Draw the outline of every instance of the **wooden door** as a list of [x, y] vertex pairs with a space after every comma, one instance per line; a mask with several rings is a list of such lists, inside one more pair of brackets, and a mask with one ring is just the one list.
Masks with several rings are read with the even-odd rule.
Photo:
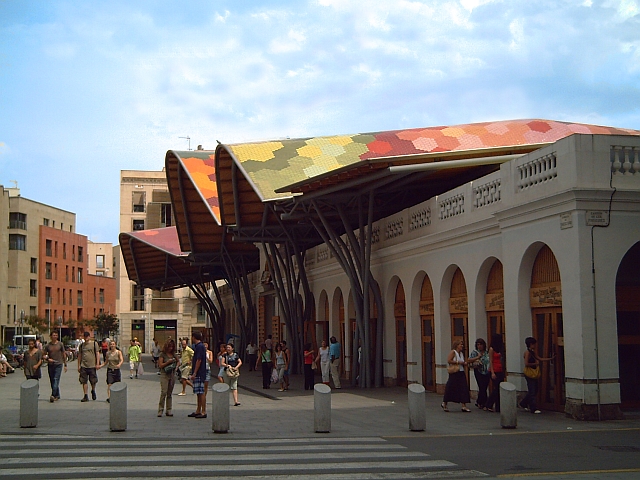
[[541, 376], [539, 383], [538, 403], [541, 408], [549, 410], [563, 411], [566, 397], [565, 386], [563, 325], [562, 309], [558, 307], [533, 309], [533, 335], [537, 340], [537, 352], [540, 357], [551, 357], [555, 354], [556, 358], [549, 362], [541, 362]]
[[421, 315], [422, 333], [422, 343], [423, 385], [427, 391], [436, 391], [435, 362], [435, 340], [434, 315]]
[[394, 308], [394, 312], [396, 327], [396, 377], [398, 386], [408, 386], [407, 375], [407, 350], [406, 327], [406, 308], [404, 290], [401, 282], [399, 282], [396, 292], [396, 296]]

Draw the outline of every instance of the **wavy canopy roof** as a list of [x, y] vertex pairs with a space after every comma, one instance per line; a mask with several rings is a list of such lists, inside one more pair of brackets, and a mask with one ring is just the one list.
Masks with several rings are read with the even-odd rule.
[[391, 162], [396, 165], [406, 163], [418, 163], [511, 153], [526, 153], [575, 133], [590, 134], [605, 134], [640, 135], [638, 131], [618, 128], [536, 119], [529, 119], [410, 129], [369, 133], [225, 145], [218, 146], [215, 157], [219, 157], [222, 149], [226, 150], [242, 170], [261, 201], [268, 201], [290, 196], [284, 187], [306, 183], [340, 172], [376, 162]]

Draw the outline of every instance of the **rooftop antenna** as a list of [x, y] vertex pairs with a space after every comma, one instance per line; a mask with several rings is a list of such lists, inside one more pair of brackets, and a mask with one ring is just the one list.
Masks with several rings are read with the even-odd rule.
[[14, 184], [14, 188], [16, 188], [17, 190], [18, 186], [18, 181], [14, 180], [10, 180], [10, 182]]
[[187, 139], [188, 141], [188, 150], [191, 151], [190, 142], [190, 137], [188, 136], [184, 136], [186, 137], [177, 137], [183, 139]]

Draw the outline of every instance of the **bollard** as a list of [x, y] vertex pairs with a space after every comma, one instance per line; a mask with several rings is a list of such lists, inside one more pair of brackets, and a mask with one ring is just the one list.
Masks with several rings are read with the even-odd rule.
[[125, 431], [127, 427], [127, 384], [123, 382], [117, 382], [111, 386], [110, 392], [110, 430], [114, 432]]
[[409, 419], [409, 427], [411, 431], [424, 431], [426, 427], [426, 417], [425, 388], [420, 384], [415, 383], [408, 386], [408, 397]]
[[331, 388], [327, 385], [319, 383], [314, 386], [314, 428], [316, 433], [329, 433], [331, 429]]
[[39, 385], [39, 381], [34, 379], [30, 379], [22, 382], [20, 389], [20, 428], [29, 428], [37, 426], [38, 416], [38, 405]]
[[500, 419], [502, 428], [515, 429], [517, 425], [517, 397], [516, 388], [514, 384], [507, 382], [502, 382], [499, 387], [500, 389]]
[[212, 388], [212, 414], [213, 418], [212, 423], [212, 430], [216, 433], [227, 433], [230, 427], [230, 414], [229, 399], [230, 387], [225, 383], [216, 383]]

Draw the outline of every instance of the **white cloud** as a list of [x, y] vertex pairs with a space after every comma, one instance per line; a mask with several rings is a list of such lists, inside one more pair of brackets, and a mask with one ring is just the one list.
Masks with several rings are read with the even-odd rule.
[[287, 36], [272, 40], [269, 47], [269, 51], [272, 53], [287, 53], [302, 50], [306, 40], [306, 34], [301, 30], [290, 29], [287, 34]]

